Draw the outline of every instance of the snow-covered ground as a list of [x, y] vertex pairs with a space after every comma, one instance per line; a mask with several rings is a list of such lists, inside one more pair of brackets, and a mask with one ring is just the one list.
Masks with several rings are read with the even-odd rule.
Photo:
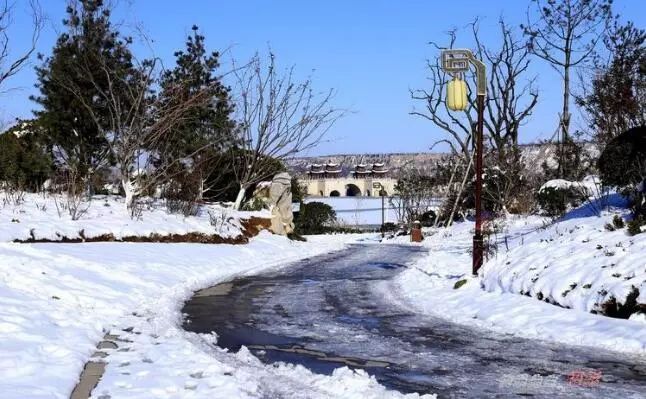
[[284, 266], [291, 261], [342, 248], [353, 236], [312, 237], [307, 243], [297, 243], [262, 232], [247, 245], [223, 245], [132, 243], [37, 244], [0, 244], [0, 368], [0, 393], [3, 398], [63, 398], [68, 396], [75, 384], [85, 361], [94, 353], [96, 344], [108, 330], [133, 343], [123, 344], [129, 352], [110, 351], [106, 374], [94, 392], [95, 398], [107, 393], [112, 397], [220, 397], [224, 398], [263, 397], [270, 391], [296, 397], [300, 394], [310, 397], [397, 397], [398, 393], [388, 392], [364, 372], [340, 369], [331, 376], [315, 375], [301, 367], [263, 365], [245, 350], [235, 355], [216, 349], [199, 336], [182, 330], [180, 310], [183, 302], [196, 290], [236, 276]]
[[[232, 278], [286, 266], [292, 261], [342, 248], [347, 243], [373, 236], [319, 236], [301, 244], [263, 232], [246, 245], [218, 245], [145, 243], [21, 244], [7, 242], [15, 239], [75, 237], [89, 237], [110, 233], [116, 236], [201, 232], [235, 238], [241, 231], [240, 217], [249, 216], [211, 205], [195, 217], [173, 216], [157, 205], [145, 210], [140, 219], [132, 220], [117, 197], [95, 198], [85, 214], [77, 221], [57, 212], [54, 198], [35, 196], [16, 206], [6, 202], [0, 215], [0, 296], [0, 398], [66, 398], [76, 383], [80, 371], [107, 331], [126, 339], [119, 350], [109, 351], [107, 371], [94, 392], [94, 397], [264, 397], [282, 395], [292, 397], [397, 397], [399, 393], [387, 391], [365, 372], [339, 368], [332, 376], [317, 375], [299, 366], [265, 366], [244, 349], [234, 355], [209, 344], [216, 339], [185, 332], [181, 327], [181, 305], [194, 291]], [[623, 230], [608, 232], [604, 228], [614, 214], [625, 215], [627, 211], [617, 208], [598, 217], [576, 209], [560, 222], [546, 227], [546, 219], [538, 217], [508, 219], [499, 235], [498, 253], [485, 264], [478, 278], [471, 277], [471, 223], [459, 223], [451, 228], [434, 230], [422, 244], [430, 249], [430, 254], [381, 287], [385, 298], [417, 311], [509, 334], [573, 344], [601, 347], [644, 357], [646, 353], [646, 321], [643, 314], [624, 321], [590, 313], [612, 297], [621, 304], [629, 293], [639, 290], [636, 302], [645, 303], [646, 234], [630, 237]], [[408, 237], [399, 237], [389, 242], [408, 243]], [[209, 212], [223, 223], [213, 225]], [[456, 290], [455, 283], [462, 280], [466, 283]]]
[[141, 214], [134, 218], [125, 207], [123, 198], [118, 196], [96, 196], [90, 201], [84, 201], [75, 205], [81, 217], [73, 221], [69, 211], [70, 205], [64, 196], [52, 194], [38, 194], [26, 193], [22, 199], [17, 199], [15, 194], [0, 191], [0, 242], [34, 239], [60, 240], [64, 237], [69, 239], [90, 238], [112, 233], [115, 239], [131, 236], [149, 236], [153, 234], [163, 235], [195, 233], [210, 234], [216, 233], [223, 238], [232, 238], [241, 235], [240, 218], [254, 216], [268, 216], [263, 212], [236, 212], [218, 205], [203, 205], [197, 216], [184, 217], [180, 214], [170, 214], [160, 201], [149, 203], [142, 207]]
[[[629, 353], [646, 356], [646, 319], [643, 314], [632, 316], [630, 320], [613, 318], [591, 313], [590, 310], [599, 310], [602, 303], [614, 297], [618, 303], [623, 303], [628, 295], [636, 289], [640, 292], [637, 302], [646, 304], [646, 235], [628, 236], [624, 229], [612, 232], [604, 230], [604, 225], [610, 222], [614, 214], [625, 215], [627, 211], [620, 208], [604, 212], [599, 218], [588, 208], [574, 210], [563, 219], [546, 227], [547, 220], [539, 217], [509, 219], [498, 237], [498, 253], [485, 263], [477, 278], [471, 276], [471, 253], [473, 223], [458, 223], [451, 228], [431, 231], [422, 244], [430, 249], [429, 256], [415, 264], [384, 289], [384, 293], [403, 304], [422, 312], [436, 315], [457, 322], [493, 329], [500, 332], [576, 345], [594, 346]], [[408, 243], [408, 237], [398, 237], [390, 242]], [[467, 282], [459, 288], [453, 288], [461, 279]]]
[[[632, 294], [637, 303], [643, 305], [646, 312], [646, 234], [631, 236], [627, 234], [625, 228], [609, 231], [605, 229], [604, 224], [612, 224], [613, 215], [627, 216], [621, 211], [614, 213], [605, 213], [600, 217], [573, 217], [524, 237], [522, 244], [518, 243], [508, 251], [501, 250], [496, 258], [487, 263], [483, 270], [483, 284], [486, 291], [523, 294], [565, 307], [588, 312], [612, 313], [604, 304], [616, 303], [623, 306]], [[631, 318], [645, 321], [646, 314], [633, 313]]]

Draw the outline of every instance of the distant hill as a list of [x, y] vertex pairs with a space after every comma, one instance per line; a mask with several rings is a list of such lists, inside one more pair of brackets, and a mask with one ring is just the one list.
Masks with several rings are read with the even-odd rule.
[[395, 153], [389, 154], [386, 153], [382, 154], [343, 154], [296, 158], [288, 161], [288, 168], [293, 174], [300, 175], [307, 171], [309, 164], [323, 164], [329, 162], [340, 164], [343, 170], [342, 174], [347, 175], [354, 167], [354, 165], [362, 163], [369, 164], [381, 162], [385, 163], [394, 173], [404, 166], [411, 163], [425, 170], [432, 170], [438, 161], [439, 163], [449, 155], [445, 153]]
[[[291, 173], [298, 176], [304, 174], [310, 164], [320, 164], [331, 162], [341, 164], [343, 175], [347, 175], [354, 167], [354, 165], [361, 163], [369, 164], [379, 162], [384, 162], [391, 171], [391, 175], [396, 177], [398, 171], [403, 167], [410, 164], [424, 171], [431, 172], [440, 163], [448, 158], [449, 153], [391, 153], [369, 154], [340, 154], [294, 158], [288, 162], [288, 168]], [[521, 145], [522, 152], [521, 157], [528, 166], [540, 168], [544, 161], [555, 162], [555, 144], [543, 143], [545, 144], [527, 144]], [[586, 144], [586, 150], [593, 156], [597, 156], [597, 148], [592, 144]]]

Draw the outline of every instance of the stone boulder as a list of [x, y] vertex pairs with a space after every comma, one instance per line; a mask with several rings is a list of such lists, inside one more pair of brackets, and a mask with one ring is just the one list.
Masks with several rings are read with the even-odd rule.
[[270, 205], [270, 210], [272, 214], [272, 221], [270, 229], [274, 234], [285, 235], [292, 233], [294, 229], [292, 207], [291, 178], [288, 173], [280, 173], [273, 177], [269, 191]]

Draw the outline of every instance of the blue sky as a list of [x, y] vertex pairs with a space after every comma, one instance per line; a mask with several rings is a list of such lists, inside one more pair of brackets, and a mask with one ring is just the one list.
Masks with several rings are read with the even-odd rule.
[[[169, 67], [173, 61], [172, 53], [182, 47], [191, 26], [196, 23], [207, 37], [207, 45], [214, 50], [228, 50], [222, 61], [225, 69], [231, 56], [243, 60], [248, 58], [257, 50], [265, 51], [269, 44], [283, 67], [294, 65], [302, 76], [313, 74], [315, 87], [322, 90], [335, 88], [338, 92], [334, 102], [339, 106], [353, 111], [334, 126], [325, 142], [311, 154], [348, 153], [412, 152], [426, 151], [433, 142], [443, 137], [443, 133], [429, 122], [408, 114], [412, 108], [424, 106], [410, 99], [409, 88], [423, 88], [426, 84], [425, 60], [435, 54], [428, 41], [444, 41], [446, 31], [454, 27], [461, 28], [479, 16], [485, 43], [496, 44], [496, 21], [502, 14], [514, 27], [524, 21], [528, 2], [523, 0], [410, 1], [358, 0], [297, 1], [293, 0], [258, 1], [160, 0], [122, 0], [114, 22], [123, 22], [125, 31], [135, 24], [141, 25], [154, 41], [154, 51]], [[522, 129], [521, 140], [527, 142], [550, 137], [556, 126], [560, 89], [557, 73], [540, 60], [534, 59], [531, 73], [538, 75], [539, 103], [530, 122]], [[0, 116], [5, 122], [17, 117], [29, 117], [35, 106], [27, 97], [35, 92], [33, 67], [29, 67], [8, 84], [15, 89], [0, 96]], [[40, 0], [49, 19], [39, 44], [39, 51], [48, 55], [62, 27], [61, 21], [65, 15], [65, 0]], [[646, 27], [646, 2], [639, 0], [615, 0], [615, 11], [632, 20], [640, 27]], [[28, 19], [24, 6], [25, 0], [16, 0], [17, 14], [12, 31], [12, 48], [18, 49], [26, 44]], [[469, 47], [468, 32], [464, 32], [458, 46]]]

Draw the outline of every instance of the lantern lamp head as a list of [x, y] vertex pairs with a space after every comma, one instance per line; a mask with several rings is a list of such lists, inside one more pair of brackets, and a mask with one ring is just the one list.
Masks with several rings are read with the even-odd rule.
[[450, 110], [455, 111], [462, 111], [466, 110], [468, 105], [467, 87], [465, 81], [456, 77], [447, 84], [446, 102], [447, 106]]

